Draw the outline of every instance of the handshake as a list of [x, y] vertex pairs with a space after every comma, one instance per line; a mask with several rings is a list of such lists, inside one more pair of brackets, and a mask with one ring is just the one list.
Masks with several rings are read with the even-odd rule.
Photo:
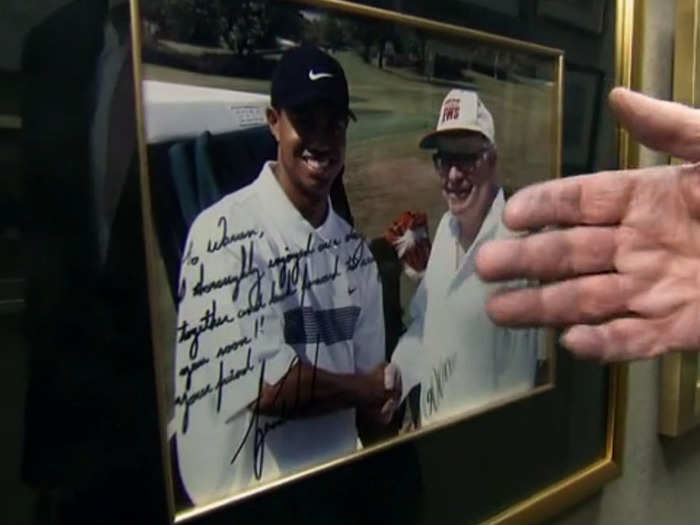
[[387, 426], [391, 421], [397, 408], [400, 404], [402, 392], [402, 383], [400, 369], [394, 363], [382, 363], [369, 373], [362, 376], [358, 388], [358, 401], [357, 409], [372, 421]]

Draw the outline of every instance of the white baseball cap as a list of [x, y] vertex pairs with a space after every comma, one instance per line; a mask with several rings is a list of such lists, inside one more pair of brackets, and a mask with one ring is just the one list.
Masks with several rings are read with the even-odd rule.
[[457, 131], [473, 131], [482, 133], [491, 143], [495, 145], [495, 134], [493, 118], [475, 91], [453, 89], [447, 95], [443, 101], [438, 117], [436, 129], [423, 137], [419, 144], [419, 148], [431, 149], [436, 147], [436, 137], [441, 134]]

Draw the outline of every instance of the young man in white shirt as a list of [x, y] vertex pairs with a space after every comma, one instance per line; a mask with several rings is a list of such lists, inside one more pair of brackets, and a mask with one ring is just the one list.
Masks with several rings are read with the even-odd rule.
[[385, 387], [384, 332], [381, 289], [376, 266], [364, 240], [334, 212], [328, 195], [332, 184], [345, 165], [346, 129], [350, 118], [348, 87], [343, 70], [337, 61], [314, 47], [299, 47], [284, 55], [273, 77], [267, 121], [278, 143], [277, 161], [266, 163], [256, 181], [201, 212], [190, 229], [181, 268], [175, 376], [175, 428], [179, 471], [188, 496], [199, 505], [245, 488], [355, 451], [359, 439], [364, 444], [383, 436], [384, 415], [399, 396], [396, 390]]
[[475, 92], [452, 89], [444, 99], [438, 118], [437, 129], [421, 139], [420, 148], [434, 149], [434, 165], [448, 209], [437, 228], [425, 274], [410, 305], [412, 321], [392, 355], [392, 363], [400, 372], [403, 399], [413, 387], [420, 386], [419, 418], [422, 425], [454, 416], [505, 396], [526, 391], [534, 385], [537, 359], [538, 335], [536, 330], [514, 330], [497, 327], [488, 318], [484, 306], [492, 287], [481, 281], [474, 271], [474, 257], [483, 241], [512, 236], [500, 219], [505, 203], [503, 191], [494, 180], [497, 158], [493, 117]]

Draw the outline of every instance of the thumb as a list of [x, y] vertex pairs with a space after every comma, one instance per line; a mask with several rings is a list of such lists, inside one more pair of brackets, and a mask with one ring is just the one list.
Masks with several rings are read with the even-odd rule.
[[396, 403], [394, 399], [390, 399], [385, 402], [380, 411], [381, 418], [386, 424], [390, 421], [396, 409]]
[[616, 88], [611, 91], [609, 98], [610, 105], [618, 120], [634, 139], [651, 148], [688, 161], [700, 161], [700, 111], [691, 108], [678, 103], [658, 100], [624, 88]]
[[398, 386], [400, 379], [400, 372], [397, 366], [393, 363], [389, 363], [384, 370], [384, 384], [385, 390], [394, 390]]

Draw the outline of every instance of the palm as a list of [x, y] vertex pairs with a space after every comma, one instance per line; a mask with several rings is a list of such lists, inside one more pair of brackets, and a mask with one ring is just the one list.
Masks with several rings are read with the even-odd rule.
[[[700, 223], [697, 218], [700, 207], [700, 173], [695, 167], [685, 167], [672, 174], [648, 174], [648, 185], [636, 184], [632, 200], [621, 223], [618, 235], [618, 246], [615, 267], [621, 280], [629, 283], [629, 289], [622, 290], [621, 295], [629, 312], [636, 315], [636, 319], [618, 321], [616, 325], [622, 332], [616, 339], [635, 339], [634, 344], [627, 350], [635, 356], [655, 355], [669, 349], [676, 350], [700, 347], [699, 315], [700, 311]], [[633, 338], [633, 333], [638, 330], [638, 335]]]
[[[484, 247], [478, 257], [477, 268], [484, 279], [494, 280], [528, 277], [545, 281], [542, 286], [498, 294], [489, 301], [488, 310], [496, 322], [511, 325], [541, 324], [570, 327], [563, 342], [579, 355], [616, 359], [648, 357], [670, 349], [700, 349], [700, 166], [667, 166], [626, 172], [611, 172], [550, 182], [527, 188], [515, 196], [506, 207], [505, 220], [515, 230], [532, 230], [546, 228], [543, 232], [523, 238], [496, 242]], [[659, 122], [638, 121], [639, 114], [650, 115], [648, 105], [669, 105], [623, 91], [612, 104], [632, 133], [660, 149], [691, 159], [700, 159], [700, 146], [682, 133], [697, 137], [700, 129], [700, 115], [693, 110], [675, 105], [651, 112]], [[683, 119], [694, 124], [683, 128]]]

